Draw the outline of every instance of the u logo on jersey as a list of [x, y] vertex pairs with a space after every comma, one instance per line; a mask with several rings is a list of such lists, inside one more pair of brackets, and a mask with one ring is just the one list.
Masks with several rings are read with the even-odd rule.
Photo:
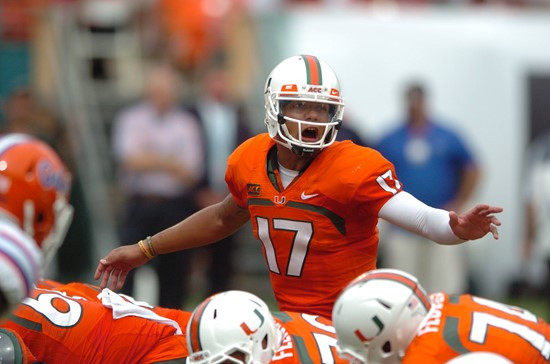
[[281, 196], [275, 195], [274, 198], [274, 203], [277, 204], [285, 204], [286, 202], [286, 198], [285, 196]]

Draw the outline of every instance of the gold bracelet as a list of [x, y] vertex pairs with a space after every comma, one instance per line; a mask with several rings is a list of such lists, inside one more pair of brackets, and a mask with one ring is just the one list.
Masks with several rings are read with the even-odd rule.
[[148, 259], [152, 259], [153, 257], [149, 252], [145, 246], [142, 239], [138, 243], [138, 245], [141, 251]]
[[151, 236], [147, 236], [146, 239], [147, 245], [149, 249], [149, 253], [154, 257], [158, 254], [157, 253], [154, 248], [153, 245], [152, 237]]

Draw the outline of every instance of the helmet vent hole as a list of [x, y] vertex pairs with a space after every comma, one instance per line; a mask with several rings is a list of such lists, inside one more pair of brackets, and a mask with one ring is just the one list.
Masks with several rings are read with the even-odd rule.
[[268, 346], [268, 338], [267, 333], [262, 340], [262, 349], [265, 350]]
[[37, 212], [36, 215], [36, 222], [38, 223], [42, 223], [44, 221], [45, 217], [44, 213], [42, 212]]
[[391, 309], [392, 307], [389, 303], [382, 301], [384, 300], [377, 299], [378, 302], [383, 306], [388, 309]]
[[216, 319], [217, 317], [217, 310], [218, 309], [214, 310], [213, 314], [213, 318]]
[[392, 351], [391, 344], [388, 340], [383, 346], [382, 349], [384, 353], [390, 353]]

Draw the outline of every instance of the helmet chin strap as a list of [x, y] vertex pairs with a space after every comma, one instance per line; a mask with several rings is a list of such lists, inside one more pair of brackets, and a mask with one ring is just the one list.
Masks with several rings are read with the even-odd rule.
[[295, 145], [291, 143], [291, 151], [299, 156], [303, 157], [307, 157], [312, 156], [317, 149], [310, 149]]

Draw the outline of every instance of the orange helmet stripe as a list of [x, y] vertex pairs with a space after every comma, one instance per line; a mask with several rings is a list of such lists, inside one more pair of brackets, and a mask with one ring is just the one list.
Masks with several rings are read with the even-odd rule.
[[403, 284], [411, 289], [428, 311], [430, 309], [431, 305], [429, 298], [423, 290], [419, 287], [419, 283], [405, 276], [394, 273], [386, 272], [369, 272], [357, 278], [352, 284], [355, 284], [360, 282], [364, 282], [375, 279], [382, 279], [391, 280]]
[[322, 85], [322, 77], [321, 66], [319, 61], [317, 57], [308, 55], [301, 55], [305, 63], [307, 76], [307, 84], [314, 85]]
[[190, 337], [188, 337], [189, 342], [193, 352], [197, 352], [201, 350], [200, 335], [200, 324], [203, 313], [206, 307], [211, 301], [213, 296], [206, 300], [197, 307], [193, 313], [192, 317], [190, 319]]

